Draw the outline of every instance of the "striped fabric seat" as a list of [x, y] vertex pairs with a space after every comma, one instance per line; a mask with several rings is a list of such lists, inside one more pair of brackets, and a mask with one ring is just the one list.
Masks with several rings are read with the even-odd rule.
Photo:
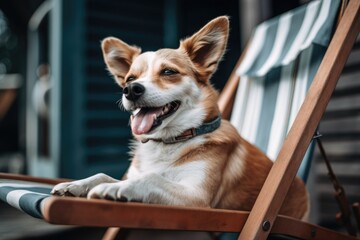
[[0, 200], [6, 202], [10, 205], [36, 218], [43, 218], [42, 211], [42, 206], [45, 200], [50, 196], [50, 192], [53, 186], [51, 185], [37, 183], [31, 182], [18, 181], [14, 180], [0, 179]]
[[[340, 4], [340, 0], [317, 0], [261, 24], [255, 29], [245, 57], [236, 72], [241, 78], [238, 88], [232, 113], [231, 120], [242, 136], [250, 142], [256, 145], [266, 153], [270, 159], [275, 160], [279, 152], [283, 142], [301, 105], [328, 46], [335, 25]], [[306, 160], [311, 153], [309, 149], [298, 174], [305, 180], [307, 176], [307, 168], [311, 164]]]

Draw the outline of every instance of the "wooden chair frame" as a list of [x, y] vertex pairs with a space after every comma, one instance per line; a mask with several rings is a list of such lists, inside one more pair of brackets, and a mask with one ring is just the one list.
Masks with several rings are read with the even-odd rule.
[[[53, 196], [47, 199], [42, 207], [45, 220], [54, 224], [107, 227], [116, 227], [150, 229], [226, 232], [241, 232], [239, 239], [243, 240], [254, 239], [266, 239], [269, 234], [282, 234], [303, 239], [358, 239], [322, 227], [284, 216], [278, 215], [279, 210], [289, 189], [290, 185], [296, 174], [302, 159], [324, 112], [328, 102], [358, 34], [360, 30], [360, 0], [350, 0], [340, 21], [322, 62], [301, 108], [259, 195], [251, 212], [216, 209], [181, 207], [139, 203], [125, 203], [102, 200], [88, 200], [80, 198], [62, 197]], [[228, 118], [239, 80], [234, 71], [231, 76], [220, 97], [219, 106], [225, 118]], [[0, 178], [22, 180], [54, 184], [65, 181], [64, 179], [47, 179], [1, 173]], [[118, 231], [109, 230], [104, 239], [109, 239]], [[242, 58], [239, 59], [238, 66]]]

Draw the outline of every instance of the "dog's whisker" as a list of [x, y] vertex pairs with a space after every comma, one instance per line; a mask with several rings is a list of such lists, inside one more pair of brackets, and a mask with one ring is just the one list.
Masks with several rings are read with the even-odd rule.
[[120, 110], [125, 111], [126, 111], [126, 110], [122, 102], [122, 101], [121, 97], [117, 102], [116, 100], [116, 103]]

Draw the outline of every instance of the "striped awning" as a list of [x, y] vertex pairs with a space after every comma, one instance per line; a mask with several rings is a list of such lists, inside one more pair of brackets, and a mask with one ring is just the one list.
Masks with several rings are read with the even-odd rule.
[[261, 24], [254, 31], [248, 52], [237, 72], [240, 76], [263, 76], [268, 73], [270, 69], [277, 67], [286, 65], [295, 60], [300, 53], [305, 49], [309, 48], [313, 44], [317, 44], [323, 46], [328, 46], [331, 37], [334, 24], [336, 20], [339, 7], [341, 0], [321, 0], [313, 1], [306, 5], [300, 7]]
[[308, 4], [263, 23], [256, 28], [247, 50], [245, 57], [237, 70], [240, 80], [231, 117], [231, 122], [245, 139], [261, 148], [272, 160], [276, 159], [285, 138], [301, 106], [325, 53], [332, 36], [337, 17], [340, 4], [340, 0], [324, 0], [320, 1], [313, 1]]

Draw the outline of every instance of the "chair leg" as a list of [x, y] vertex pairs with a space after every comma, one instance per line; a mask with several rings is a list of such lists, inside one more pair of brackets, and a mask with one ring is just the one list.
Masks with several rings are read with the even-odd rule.
[[358, 202], [357, 202], [352, 205], [352, 206], [354, 214], [358, 229], [358, 230], [360, 234], [360, 203]]
[[16, 97], [16, 91], [14, 90], [5, 90], [1, 92], [0, 93], [0, 120], [4, 117], [10, 108]]
[[115, 240], [118, 235], [120, 231], [120, 228], [114, 227], [110, 227], [112, 228], [108, 228], [105, 233], [102, 239], [103, 240]]

